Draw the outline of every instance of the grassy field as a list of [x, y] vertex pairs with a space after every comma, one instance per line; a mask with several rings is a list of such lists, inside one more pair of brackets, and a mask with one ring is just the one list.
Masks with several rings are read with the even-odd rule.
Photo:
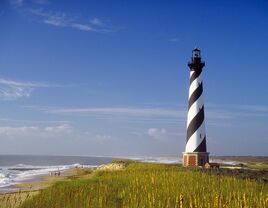
[[39, 191], [21, 191], [17, 192], [9, 193], [2, 195], [0, 195], [0, 208], [14, 208], [20, 206], [23, 202], [24, 201], [31, 198], [33, 196], [39, 193], [37, 192]]
[[264, 208], [268, 207], [268, 184], [258, 179], [253, 180], [240, 178], [238, 173], [232, 177], [231, 173], [210, 170], [196, 169], [185, 169], [174, 165], [154, 164], [130, 162], [125, 164], [126, 168], [122, 170], [114, 171], [98, 171], [88, 174], [81, 174], [83, 177], [66, 181], [58, 182], [49, 188], [42, 190], [36, 195], [25, 201], [20, 207], [23, 208], [43, 208], [47, 207], [52, 208], [85, 208], [90, 207], [94, 208], [103, 207], [111, 208], [134, 207], [148, 208], [152, 207], [179, 208], [184, 207], [189, 208], [194, 207], [198, 208], [221, 207], [235, 208], [244, 207]]

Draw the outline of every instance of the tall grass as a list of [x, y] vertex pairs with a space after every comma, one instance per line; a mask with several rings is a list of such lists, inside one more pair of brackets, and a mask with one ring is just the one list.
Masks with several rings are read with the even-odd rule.
[[0, 196], [0, 208], [14, 208], [20, 206], [23, 202], [24, 201], [30, 198], [38, 193], [38, 191], [21, 191], [17, 192], [9, 193], [1, 195]]
[[170, 208], [180, 208], [184, 207], [189, 208], [214, 208], [218, 207], [239, 208], [255, 207], [262, 208], [268, 207], [268, 185], [260, 182], [229, 176], [208, 174], [205, 170], [187, 170], [175, 166], [156, 164], [132, 163], [127, 166], [126, 170], [118, 171], [103, 171], [96, 173], [91, 179], [80, 179], [69, 182], [60, 182], [47, 189], [43, 190], [37, 195], [23, 203], [20, 208], [43, 208], [47, 207], [52, 208], [92, 208], [105, 207], [110, 208], [115, 207], [119, 208], [124, 207], [130, 208], [134, 207], [141, 208]]

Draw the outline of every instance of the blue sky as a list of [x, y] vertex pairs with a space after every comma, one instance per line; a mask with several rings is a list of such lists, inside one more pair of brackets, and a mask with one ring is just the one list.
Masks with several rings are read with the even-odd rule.
[[0, 0], [0, 154], [54, 154], [63, 155], [162, 156], [179, 156], [185, 147], [187, 103], [189, 82], [189, 70], [186, 63], [190, 58], [192, 49], [197, 46], [201, 49], [202, 57], [206, 63], [203, 73], [207, 138], [208, 151], [215, 155], [268, 155], [268, 97], [267, 88], [268, 66], [268, 2], [263, 0], [249, 1], [105, 1]]

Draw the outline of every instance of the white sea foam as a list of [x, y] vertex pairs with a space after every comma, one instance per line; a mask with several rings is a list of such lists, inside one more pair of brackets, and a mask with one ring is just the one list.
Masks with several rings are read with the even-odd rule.
[[148, 157], [150, 158], [145, 158], [140, 161], [147, 162], [157, 163], [170, 164], [181, 164], [182, 162], [180, 158], [170, 158], [160, 157], [152, 158]]
[[182, 162], [181, 158], [177, 157], [148, 157], [150, 156], [146, 157], [146, 156], [144, 157], [120, 157], [123, 159], [127, 159], [139, 161], [144, 162], [158, 163], [169, 164], [181, 164]]
[[86, 165], [74, 164], [70, 165], [54, 166], [37, 166], [22, 164], [18, 164], [18, 165], [6, 167], [0, 167], [0, 188], [6, 187], [20, 183], [24, 181], [30, 180], [39, 176], [48, 175], [51, 173], [55, 172], [62, 171], [77, 167], [82, 167], [89, 168], [96, 167], [98, 166]]
[[215, 163], [213, 162], [218, 163], [229, 165], [237, 165], [242, 163], [243, 162], [235, 161], [228, 160], [214, 159], [210, 159], [210, 163], [211, 162]]

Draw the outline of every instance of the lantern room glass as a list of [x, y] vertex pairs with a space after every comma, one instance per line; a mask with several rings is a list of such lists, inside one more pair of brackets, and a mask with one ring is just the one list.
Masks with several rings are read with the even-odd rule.
[[193, 58], [200, 58], [200, 50], [194, 49], [196, 50], [193, 50], [192, 54]]

